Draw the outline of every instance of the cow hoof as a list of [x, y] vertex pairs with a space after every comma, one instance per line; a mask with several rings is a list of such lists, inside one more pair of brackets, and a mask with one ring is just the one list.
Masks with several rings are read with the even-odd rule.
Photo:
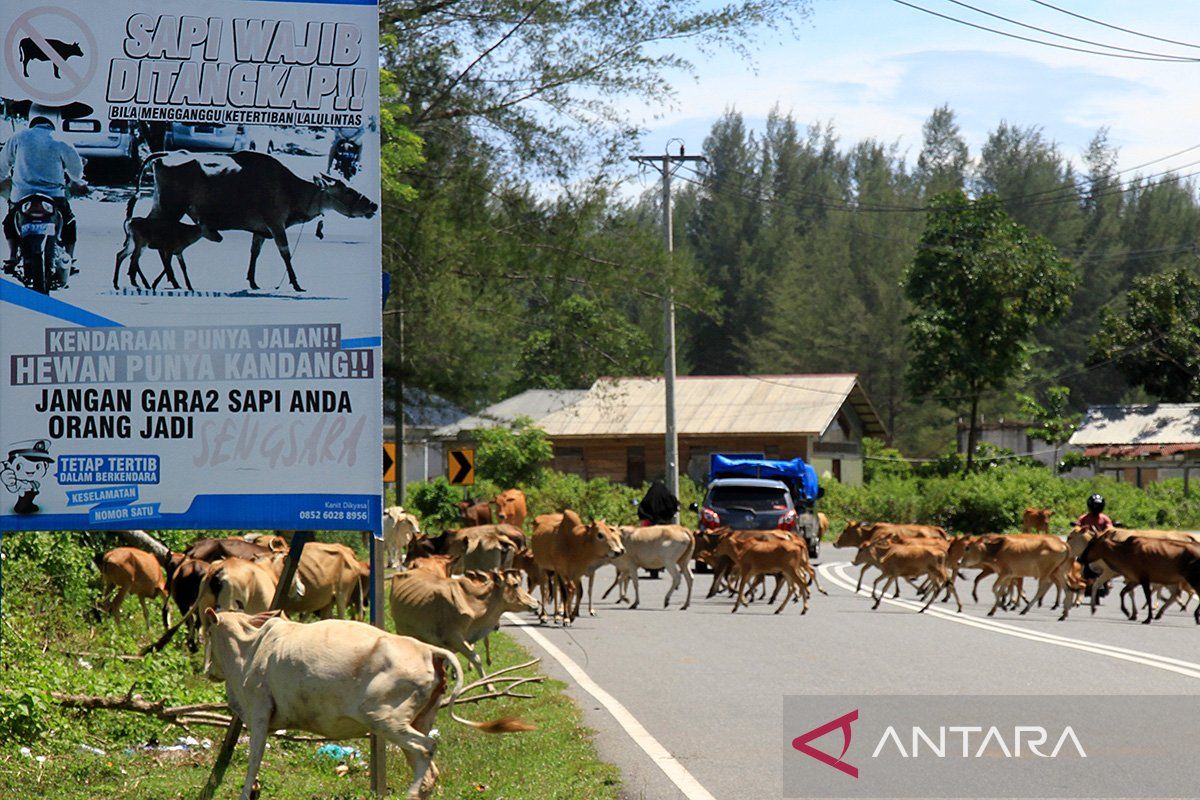
[[638, 603], [634, 603], [630, 605], [630, 610], [636, 609], [638, 607]]
[[297, 292], [305, 292], [305, 290], [296, 283], [293, 283], [292, 286], [293, 290]]
[[252, 281], [249, 281], [249, 288], [252, 290], [259, 290], [259, 287], [256, 282]]

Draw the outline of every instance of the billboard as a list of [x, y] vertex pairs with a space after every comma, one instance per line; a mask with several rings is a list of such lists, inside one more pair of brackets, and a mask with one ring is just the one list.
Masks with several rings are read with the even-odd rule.
[[4, 267], [0, 279], [0, 530], [139, 528], [373, 529], [379, 527], [381, 454], [380, 186], [377, 9], [374, 1], [205, 0], [5, 0], [0, 71], [0, 189], [6, 197]]

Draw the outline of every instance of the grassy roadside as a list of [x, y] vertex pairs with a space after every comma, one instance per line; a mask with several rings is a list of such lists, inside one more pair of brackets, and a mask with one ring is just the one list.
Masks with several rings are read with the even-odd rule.
[[[118, 632], [109, 620], [97, 625], [88, 618], [86, 602], [55, 586], [55, 567], [47, 572], [30, 559], [10, 558], [5, 562], [4, 627], [0, 653], [0, 756], [0, 798], [44, 798], [56, 800], [170, 800], [195, 797], [207, 777], [214, 755], [212, 750], [165, 751], [140, 748], [147, 743], [171, 745], [187, 731], [129, 711], [66, 711], [49, 699], [49, 691], [124, 695], [128, 690], [171, 705], [223, 701], [224, 687], [200, 677], [201, 658], [188, 655], [180, 642], [143, 661], [119, 661], [111, 656], [133, 653], [148, 639], [136, 600], [127, 601], [125, 626]], [[437, 759], [441, 774], [435, 798], [616, 800], [620, 789], [619, 769], [598, 760], [589, 731], [581, 725], [581, 713], [555, 680], [522, 687], [534, 698], [493, 700], [461, 707], [460, 714], [476, 720], [515, 714], [539, 726], [536, 732], [488, 736], [453, 722], [443, 713], [437, 722], [442, 736]], [[260, 776], [264, 800], [354, 800], [371, 798], [365, 762], [351, 759], [347, 775], [336, 774], [337, 762], [317, 758], [317, 744], [272, 740]], [[526, 661], [531, 656], [508, 635], [492, 636], [493, 669]], [[400, 797], [412, 778], [400, 751], [390, 748], [388, 786]], [[245, 762], [245, 745], [239, 748], [218, 798], [238, 798]], [[190, 735], [219, 742], [223, 730], [196, 727]], [[344, 743], [367, 752], [366, 739]], [[104, 756], [83, 751], [80, 745], [103, 749]]]

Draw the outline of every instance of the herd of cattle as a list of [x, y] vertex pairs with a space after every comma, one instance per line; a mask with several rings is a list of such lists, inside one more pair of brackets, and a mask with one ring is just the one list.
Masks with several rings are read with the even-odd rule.
[[[823, 593], [804, 541], [788, 531], [691, 530], [681, 525], [611, 526], [601, 520], [584, 521], [572, 509], [528, 519], [523, 493], [509, 489], [489, 503], [463, 503], [464, 526], [431, 538], [422, 532], [418, 518], [396, 506], [384, 510], [384, 551], [391, 574], [387, 600], [396, 636], [343, 616], [364, 617], [370, 570], [347, 545], [311, 541], [303, 547], [294, 579], [283, 594], [282, 614], [270, 611], [289, 550], [289, 532], [200, 539], [162, 564], [146, 551], [122, 546], [96, 559], [105, 585], [102, 603], [116, 618], [127, 594], [138, 596], [149, 629], [148, 598], [163, 598], [162, 623], [169, 629], [172, 603], [182, 615], [193, 651], [199, 634], [205, 639], [205, 673], [226, 683], [231, 706], [250, 731], [250, 765], [241, 797], [251, 798], [268, 731], [292, 727], [336, 739], [376, 733], [403, 750], [414, 774], [408, 798], [428, 798], [437, 778], [431, 729], [439, 707], [450, 705], [452, 719], [490, 733], [529, 730], [528, 724], [512, 718], [473, 723], [454, 714], [452, 705], [464, 688], [455, 653], [464, 656], [489, 684], [476, 644], [498, 628], [502, 613], [526, 611], [568, 626], [579, 613], [587, 579], [587, 613], [594, 615], [592, 582], [600, 567], [614, 565], [616, 576], [604, 597], [618, 587], [621, 602], [632, 584], [632, 609], [639, 605], [639, 570], [666, 570], [672, 582], [663, 604], [686, 581], [685, 610], [691, 603], [694, 561], [714, 572], [708, 598], [724, 591], [734, 599], [733, 612], [766, 592], [765, 578], [776, 578], [771, 603], [787, 588], [776, 614], [794, 599], [807, 612], [811, 587]], [[1176, 602], [1184, 609], [1200, 588], [1200, 535], [1177, 531], [1075, 528], [1064, 538], [1044, 532], [950, 536], [941, 526], [849, 521], [833, 545], [854, 550], [860, 587], [869, 568], [879, 570], [871, 590], [876, 606], [904, 580], [915, 588], [927, 609], [938, 597], [953, 597], [962, 611], [955, 584], [963, 569], [978, 569], [973, 597], [982, 578], [994, 575], [992, 613], [1020, 607], [1024, 615], [1054, 587], [1062, 620], [1089, 593], [1094, 614], [1098, 595], [1113, 578], [1122, 577], [1121, 609], [1136, 620], [1135, 588], [1143, 588], [1148, 624]], [[1030, 508], [1025, 528], [1045, 527], [1050, 514]], [[456, 687], [445, 699], [447, 670], [455, 673]], [[307, 613], [321, 619], [308, 625], [295, 621]], [[1031, 596], [1023, 591], [1026, 578], [1038, 583]]]

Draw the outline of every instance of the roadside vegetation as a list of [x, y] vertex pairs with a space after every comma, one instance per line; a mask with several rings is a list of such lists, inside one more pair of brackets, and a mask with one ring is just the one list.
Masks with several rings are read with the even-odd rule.
[[[99, 580], [92, 556], [121, 543], [105, 533], [38, 532], [5, 535], [2, 637], [0, 641], [0, 798], [41, 797], [66, 800], [194, 798], [206, 779], [225, 730], [196, 726], [189, 731], [147, 715], [125, 711], [65, 709], [51, 693], [121, 697], [131, 694], [170, 707], [224, 701], [224, 686], [202, 677], [203, 654], [187, 654], [181, 634], [161, 653], [130, 659], [149, 640], [136, 598], [126, 598], [121, 627], [94, 615]], [[515, 714], [537, 725], [537, 731], [500, 736], [484, 735], [439, 717], [441, 775], [434, 798], [545, 798], [611, 800], [619, 795], [618, 768], [599, 761], [579, 711], [557, 681], [523, 686], [534, 698], [490, 700], [463, 707], [466, 716], [480, 720]], [[363, 758], [329, 758], [316, 755], [320, 743], [289, 741], [272, 738], [260, 778], [265, 796], [281, 800], [355, 800], [369, 798], [366, 739], [339, 743], [360, 749]], [[492, 637], [493, 670], [527, 661], [532, 657], [503, 632]], [[239, 746], [218, 798], [237, 798], [246, 764], [246, 745]], [[404, 758], [394, 749], [389, 752], [389, 784], [396, 792], [411, 780]], [[189, 532], [158, 532], [164, 541], [178, 548], [195, 536]], [[322, 534], [323, 539], [361, 545], [358, 534]], [[161, 633], [157, 602], [152, 605], [153, 638]], [[188, 736], [200, 743], [181, 749], [177, 743]]]

